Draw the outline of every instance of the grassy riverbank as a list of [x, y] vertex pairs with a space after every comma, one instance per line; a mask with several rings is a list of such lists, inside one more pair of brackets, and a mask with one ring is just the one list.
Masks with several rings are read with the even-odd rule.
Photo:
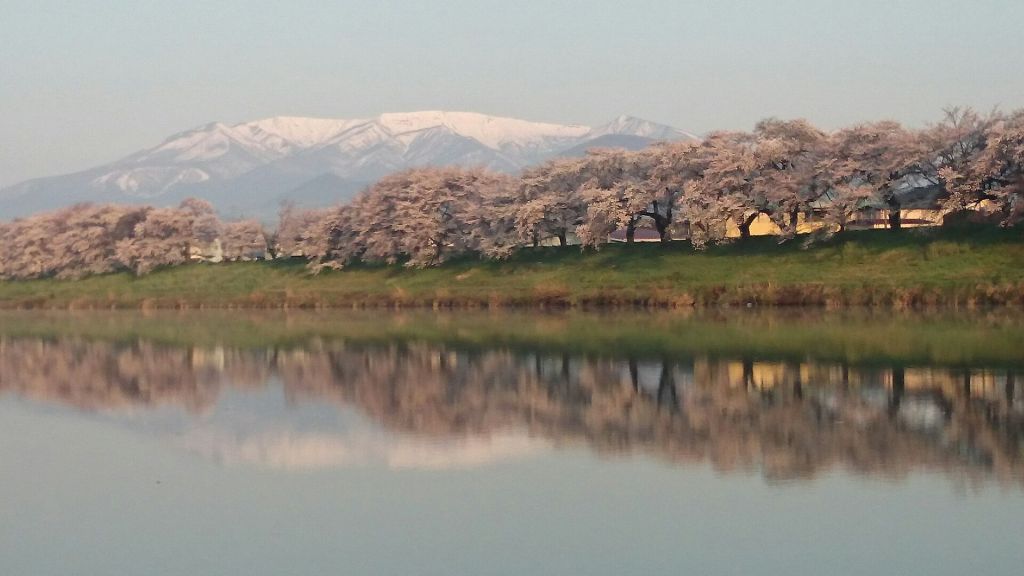
[[956, 306], [1024, 304], [1024, 237], [1019, 230], [931, 230], [853, 232], [806, 248], [800, 239], [779, 245], [774, 238], [757, 238], [696, 253], [682, 241], [668, 248], [653, 244], [605, 246], [600, 252], [580, 253], [579, 247], [526, 249], [507, 261], [497, 262], [466, 258], [431, 269], [410, 269], [399, 266], [360, 266], [312, 277], [301, 262], [266, 262], [190, 265], [164, 270], [139, 278], [123, 273], [71, 281], [41, 280], [0, 282], [0, 308], [125, 308], [429, 306], [439, 307], [522, 306], [624, 306], [793, 305]]

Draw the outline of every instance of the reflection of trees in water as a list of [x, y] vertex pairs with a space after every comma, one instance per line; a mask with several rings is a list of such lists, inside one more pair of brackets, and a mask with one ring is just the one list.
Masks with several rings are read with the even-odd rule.
[[333, 402], [355, 407], [390, 429], [423, 435], [444, 436], [484, 435], [508, 428], [521, 428], [557, 442], [582, 442], [604, 452], [640, 450], [673, 461], [707, 461], [722, 472], [760, 467], [771, 479], [801, 478], [838, 467], [876, 475], [897, 476], [921, 467], [1024, 483], [1024, 406], [1014, 372], [898, 366], [885, 368], [806, 363], [764, 362], [749, 357], [736, 360], [614, 359], [488, 351], [465, 352], [432, 345], [360, 347], [321, 343], [295, 349], [242, 350], [157, 347], [144, 342], [124, 344], [78, 340], [0, 339], [0, 391], [92, 410], [115, 410], [130, 406], [179, 406], [192, 412], [212, 407], [224, 387], [263, 386], [276, 375], [291, 401]]

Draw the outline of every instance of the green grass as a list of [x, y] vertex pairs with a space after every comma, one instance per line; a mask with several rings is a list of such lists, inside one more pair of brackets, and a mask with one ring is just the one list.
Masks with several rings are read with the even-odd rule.
[[563, 306], [820, 305], [873, 305], [896, 306], [1024, 304], [1024, 238], [1020, 231], [985, 228], [973, 230], [856, 231], [807, 247], [800, 238], [781, 245], [773, 238], [758, 238], [695, 252], [683, 241], [668, 247], [653, 244], [613, 245], [582, 253], [578, 247], [526, 249], [506, 261], [495, 262], [466, 257], [435, 268], [419, 270], [393, 266], [357, 266], [312, 277], [301, 261], [190, 265], [162, 270], [141, 278], [122, 273], [71, 281], [44, 280], [0, 282], [0, 308], [212, 307], [499, 306]]

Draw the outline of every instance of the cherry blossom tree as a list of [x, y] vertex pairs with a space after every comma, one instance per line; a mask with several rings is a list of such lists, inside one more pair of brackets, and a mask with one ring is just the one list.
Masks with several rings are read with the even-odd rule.
[[677, 220], [685, 225], [686, 235], [695, 249], [700, 249], [725, 240], [729, 221], [744, 223], [739, 219], [748, 217], [752, 194], [752, 176], [755, 165], [753, 151], [749, 146], [751, 139], [746, 134], [721, 132], [712, 134], [695, 149], [692, 164], [694, 177], [687, 180], [676, 203]]
[[942, 121], [930, 127], [922, 133], [922, 139], [926, 148], [927, 175], [933, 184], [942, 184], [946, 189], [946, 207], [949, 211], [965, 209], [974, 205], [977, 199], [971, 193], [967, 198], [956, 195], [963, 190], [950, 190], [943, 176], [943, 171], [950, 176], [966, 171], [968, 165], [985, 147], [989, 131], [1001, 116], [996, 112], [986, 115], [981, 115], [971, 108], [952, 107], [943, 111], [944, 115]]
[[774, 213], [766, 194], [755, 188], [754, 181], [758, 170], [759, 162], [756, 139], [752, 134], [740, 132], [719, 132], [709, 135], [702, 144], [699, 151], [702, 161], [703, 168], [686, 197], [687, 212], [692, 228], [701, 229], [699, 219], [708, 216], [710, 209], [716, 211], [714, 221], [720, 217], [717, 211], [723, 211], [726, 217], [737, 224], [742, 238], [749, 238], [751, 225], [761, 212], [770, 215]]
[[318, 272], [326, 268], [339, 269], [352, 262], [362, 259], [366, 251], [366, 245], [359, 233], [356, 223], [360, 221], [359, 215], [363, 212], [363, 203], [366, 196], [361, 196], [352, 203], [337, 206], [327, 211], [323, 217], [318, 220], [316, 228], [312, 230], [311, 241], [306, 244], [305, 251], [306, 256], [310, 261], [310, 266], [313, 271]]
[[756, 142], [756, 173], [752, 183], [757, 201], [762, 203], [759, 211], [770, 216], [783, 231], [783, 236], [788, 237], [796, 234], [800, 213], [821, 197], [825, 189], [824, 185], [817, 177], [819, 164], [826, 151], [828, 136], [805, 120], [788, 120], [769, 119], [759, 122], [754, 131]]
[[839, 181], [826, 190], [822, 205], [823, 217], [823, 235], [828, 236], [838, 232], [844, 232], [850, 224], [856, 219], [856, 215], [866, 207], [875, 195], [875, 191], [872, 187], [843, 181]]
[[196, 244], [208, 244], [213, 242], [219, 237], [221, 230], [221, 223], [212, 204], [208, 201], [196, 198], [187, 198], [181, 202], [178, 208], [187, 222], [190, 230], [187, 250], [191, 253], [192, 246]]
[[524, 244], [518, 220], [521, 206], [517, 193], [520, 187], [519, 179], [502, 174], [488, 173], [488, 177], [477, 182], [477, 190], [479, 201], [469, 203], [464, 218], [475, 239], [474, 244], [483, 257], [502, 259], [509, 257], [513, 252]]
[[223, 223], [220, 239], [224, 260], [229, 261], [263, 260], [267, 254], [267, 239], [262, 226], [258, 220], [250, 219]]
[[946, 124], [956, 136], [947, 140], [947, 146], [938, 175], [949, 194], [946, 204], [948, 210], [959, 210], [973, 208], [987, 201], [995, 204], [1003, 216], [1002, 225], [1014, 225], [1024, 216], [1024, 110], [1019, 110], [1009, 115], [993, 115], [983, 120], [969, 112], [948, 114]]
[[56, 257], [56, 278], [78, 278], [89, 275], [108, 273], [122, 268], [116, 257], [116, 248], [117, 242], [132, 235], [136, 225], [146, 217], [148, 209], [133, 206], [114, 205], [74, 207], [65, 211], [66, 217], [63, 228], [51, 239]]
[[614, 149], [594, 149], [587, 152], [585, 167], [585, 181], [580, 190], [580, 196], [586, 204], [586, 213], [584, 223], [577, 227], [577, 234], [584, 246], [596, 247], [607, 241], [608, 236], [617, 229], [626, 228], [626, 242], [633, 243], [636, 229], [644, 220], [643, 212], [647, 206], [647, 194], [642, 189], [648, 170], [649, 157], [642, 157], [640, 153]]
[[55, 274], [53, 240], [59, 226], [55, 223], [64, 217], [59, 213], [41, 214], [19, 219], [0, 227], [0, 277], [10, 279], [37, 278]]
[[656, 144], [643, 151], [641, 160], [638, 164], [639, 168], [644, 171], [646, 176], [634, 190], [638, 197], [637, 203], [646, 202], [646, 207], [639, 215], [650, 219], [658, 233], [662, 243], [667, 243], [686, 229], [686, 222], [677, 217], [678, 204], [683, 197], [687, 186], [703, 178], [706, 167], [700, 144], [693, 142], [668, 142]]
[[175, 208], [161, 208], [151, 210], [142, 221], [136, 224], [133, 234], [117, 243], [116, 254], [119, 261], [137, 275], [144, 275], [159, 267], [183, 264], [190, 260], [191, 232], [188, 219], [183, 212]]
[[157, 267], [179, 265], [190, 261], [195, 250], [201, 251], [219, 238], [221, 225], [209, 202], [196, 199], [186, 199], [176, 208], [159, 208], [148, 211], [145, 217], [135, 225], [132, 236], [118, 241], [116, 249], [117, 257], [121, 264], [140, 275], [148, 273]]
[[134, 206], [82, 204], [25, 218], [0, 226], [0, 278], [35, 278], [39, 277], [76, 278], [115, 271], [122, 266], [116, 256], [116, 243], [132, 235], [135, 224], [144, 218], [148, 209]]
[[929, 153], [924, 135], [906, 130], [897, 122], [883, 121], [858, 125], [840, 130], [832, 136], [828, 155], [821, 169], [831, 186], [841, 186], [871, 189], [873, 200], [886, 206], [889, 212], [888, 221], [890, 229], [897, 230], [902, 226], [900, 191], [915, 184], [914, 179], [923, 175]]
[[316, 252], [315, 243], [319, 241], [326, 219], [330, 217], [333, 208], [300, 210], [292, 203], [285, 203], [280, 210], [277, 229], [268, 243], [276, 257], [309, 257]]
[[516, 230], [524, 241], [535, 246], [549, 238], [557, 238], [561, 246], [566, 246], [568, 234], [582, 223], [586, 209], [580, 190], [584, 182], [586, 162], [582, 158], [557, 158], [525, 171], [522, 175], [516, 194], [514, 216]]
[[421, 168], [404, 171], [384, 178], [361, 195], [353, 222], [353, 231], [364, 245], [362, 256], [366, 260], [381, 260], [392, 263], [405, 258], [407, 265], [419, 267], [438, 264], [457, 254], [482, 249], [481, 223], [483, 216], [479, 208], [494, 202], [493, 197], [503, 194], [510, 195], [515, 182], [509, 176], [496, 174], [480, 169], [449, 168]]

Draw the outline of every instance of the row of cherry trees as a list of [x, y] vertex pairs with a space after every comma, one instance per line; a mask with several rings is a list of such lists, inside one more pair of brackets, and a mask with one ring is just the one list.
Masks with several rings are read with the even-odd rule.
[[355, 261], [403, 261], [413, 266], [434, 265], [458, 253], [477, 252], [489, 257], [503, 258], [519, 247], [557, 240], [564, 245], [573, 233], [585, 247], [603, 244], [612, 232], [622, 229], [630, 242], [639, 228], [656, 229], [663, 242], [686, 237], [698, 248], [724, 240], [730, 221], [744, 238], [760, 214], [772, 219], [784, 238], [795, 235], [800, 213], [816, 213], [826, 234], [842, 231], [867, 207], [887, 209], [889, 228], [900, 229], [902, 198], [908, 190], [928, 186], [938, 187], [945, 212], [976, 209], [983, 204], [998, 214], [1001, 224], [1012, 225], [1024, 216], [1024, 111], [980, 115], [969, 109], [948, 110], [943, 121], [926, 129], [912, 130], [890, 121], [862, 124], [827, 133], [804, 121], [764, 120], [751, 132], [718, 132], [699, 142], [668, 142], [639, 151], [594, 150], [582, 158], [557, 158], [513, 178], [476, 169], [428, 168], [410, 170], [382, 179], [348, 204], [325, 210], [283, 214], [279, 232], [284, 252], [307, 255], [317, 266], [340, 267]]
[[641, 227], [656, 230], [664, 242], [687, 237], [698, 248], [724, 240], [729, 222], [746, 238], [755, 219], [764, 214], [778, 226], [783, 238], [795, 235], [800, 213], [816, 213], [828, 233], [843, 231], [865, 207], [888, 208], [890, 228], [901, 228], [901, 198], [909, 188], [937, 186], [946, 212], [987, 206], [999, 215], [1000, 223], [1011, 226], [1024, 216], [1024, 112], [982, 114], [954, 108], [937, 125], [914, 131], [893, 122], [866, 123], [827, 133], [803, 121], [764, 120], [751, 132], [718, 132], [699, 142], [664, 142], [640, 151], [594, 150], [582, 158], [557, 158], [513, 176], [466, 168], [418, 168], [387, 176], [344, 205], [318, 210], [283, 209], [275, 234], [266, 233], [256, 220], [221, 222], [207, 202], [189, 199], [176, 208], [84, 205], [0, 224], [0, 278], [75, 277], [126, 269], [142, 275], [157, 267], [183, 264], [215, 243], [219, 259], [236, 260], [278, 255], [307, 257], [315, 268], [339, 268], [356, 261], [404, 262], [412, 266], [431, 266], [464, 252], [502, 259], [521, 247], [555, 242], [565, 245], [573, 235], [585, 246], [598, 247], [616, 230], [624, 230], [628, 242]]
[[187, 199], [179, 207], [161, 208], [112, 204], [100, 205], [80, 205], [0, 224], [0, 278], [37, 278], [41, 277], [74, 278], [128, 269], [142, 276], [157, 267], [183, 264], [198, 256], [231, 261], [265, 257], [268, 245], [262, 226], [255, 220], [221, 222], [211, 205], [203, 200]]

